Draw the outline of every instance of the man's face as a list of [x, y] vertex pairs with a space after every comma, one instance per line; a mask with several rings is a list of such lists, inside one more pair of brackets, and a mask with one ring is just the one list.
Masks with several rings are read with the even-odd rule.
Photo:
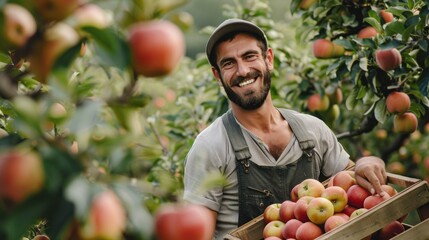
[[270, 70], [272, 70], [272, 53], [270, 48], [264, 55], [262, 52], [257, 40], [251, 36], [246, 34], [239, 34], [230, 41], [223, 42], [218, 45], [217, 52], [217, 63], [221, 72], [212, 69], [216, 77], [222, 84], [229, 99], [234, 103], [240, 107], [247, 110], [251, 110], [259, 108], [264, 102], [269, 92], [271, 83], [271, 77]]

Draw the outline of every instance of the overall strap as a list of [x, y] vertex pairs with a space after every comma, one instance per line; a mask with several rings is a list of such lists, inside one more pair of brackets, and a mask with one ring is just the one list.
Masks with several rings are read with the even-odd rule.
[[224, 125], [226, 129], [227, 134], [232, 146], [235, 153], [236, 159], [246, 166], [248, 163], [247, 161], [251, 158], [251, 154], [247, 144], [244, 138], [241, 128], [236, 121], [231, 110], [228, 110], [224, 115], [223, 113], [222, 120]]
[[313, 138], [309, 133], [304, 125], [296, 116], [296, 112], [292, 110], [279, 108], [279, 110], [283, 116], [287, 121], [291, 127], [299, 143], [301, 149], [307, 154], [312, 154], [312, 150], [315, 146], [315, 144]]

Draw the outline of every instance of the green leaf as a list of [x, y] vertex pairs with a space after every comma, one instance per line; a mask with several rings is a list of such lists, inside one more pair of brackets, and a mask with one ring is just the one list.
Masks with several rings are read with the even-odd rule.
[[124, 39], [120, 33], [111, 28], [101, 29], [94, 27], [87, 26], [82, 28], [82, 30], [89, 34], [91, 38], [95, 41], [95, 51], [97, 56], [102, 63], [108, 66], [116, 67], [120, 69], [125, 70], [131, 65], [131, 52], [127, 43]]
[[379, 122], [383, 124], [386, 120], [388, 116], [388, 114], [385, 103], [385, 99], [380, 99], [382, 100], [377, 101], [375, 105], [374, 112], [375, 117], [377, 120]]
[[395, 34], [402, 34], [405, 30], [404, 24], [402, 22], [398, 21], [395, 21], [388, 23], [385, 28], [385, 31], [388, 36], [393, 36]]
[[381, 25], [379, 21], [375, 18], [369, 17], [365, 18], [364, 17], [364, 21], [368, 23], [378, 31], [376, 32], [381, 32], [383, 30]]
[[0, 52], [0, 62], [5, 63], [10, 63], [10, 59], [11, 60], [9, 56], [7, 54]]
[[82, 220], [86, 218], [89, 210], [93, 193], [90, 184], [87, 180], [82, 177], [77, 177], [70, 182], [65, 191], [65, 198], [73, 203], [75, 210], [75, 214], [77, 218]]

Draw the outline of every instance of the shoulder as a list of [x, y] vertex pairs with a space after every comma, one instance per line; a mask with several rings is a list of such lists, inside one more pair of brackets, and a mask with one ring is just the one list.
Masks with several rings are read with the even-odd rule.
[[283, 113], [288, 113], [290, 117], [291, 116], [292, 116], [298, 119], [300, 122], [308, 127], [320, 127], [320, 125], [326, 125], [322, 120], [310, 114], [304, 113], [299, 112], [294, 110], [288, 109], [284, 109], [280, 108], [279, 111]]

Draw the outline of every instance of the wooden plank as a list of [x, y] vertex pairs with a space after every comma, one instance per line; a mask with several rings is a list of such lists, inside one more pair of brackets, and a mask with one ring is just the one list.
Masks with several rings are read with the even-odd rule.
[[424, 181], [420, 181], [408, 188], [403, 190], [393, 197], [381, 203], [359, 217], [351, 220], [345, 224], [339, 226], [330, 232], [326, 233], [318, 238], [318, 240], [331, 239], [339, 239], [346, 240], [361, 239], [370, 235], [392, 221], [401, 217], [415, 209], [428, 203], [429, 201], [429, 193], [428, 184]]
[[263, 229], [265, 225], [262, 213], [261, 215], [250, 221], [244, 224], [240, 227], [234, 230], [226, 237], [224, 239], [232, 240], [236, 240], [237, 238], [233, 238], [233, 237], [237, 237], [241, 240], [256, 240], [263, 239]]
[[414, 227], [410, 228], [404, 232], [390, 239], [393, 240], [425, 240], [429, 239], [429, 219], [427, 219], [415, 225]]

